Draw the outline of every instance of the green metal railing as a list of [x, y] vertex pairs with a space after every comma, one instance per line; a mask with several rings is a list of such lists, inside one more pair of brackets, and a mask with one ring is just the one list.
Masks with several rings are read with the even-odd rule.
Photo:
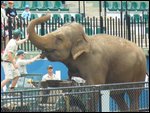
[[[105, 34], [113, 35], [121, 37], [131, 41], [135, 43], [140, 47], [145, 48], [149, 48], [149, 17], [147, 18], [141, 17], [137, 19], [138, 18], [132, 17], [127, 17], [122, 20], [119, 18], [113, 18], [111, 17], [106, 19], [106, 21], [102, 16], [101, 19], [95, 17], [89, 18], [91, 17], [78, 17], [78, 16], [75, 18], [65, 18], [53, 17], [49, 20], [46, 22], [39, 24], [41, 25], [36, 25], [35, 29], [39, 35], [43, 35], [54, 31], [58, 28], [62, 26], [67, 23], [73, 22], [74, 21], [79, 23], [83, 25], [83, 29], [84, 29], [86, 34], [88, 35]], [[29, 23], [27, 19], [27, 21], [23, 19], [19, 18], [14, 22], [15, 24], [14, 29], [19, 28], [20, 28], [23, 33], [22, 38], [25, 38], [26, 30], [27, 30], [27, 26]], [[27, 42], [19, 46], [19, 48], [24, 50], [27, 51], [40, 51], [28, 40]], [[6, 46], [5, 41], [5, 37], [4, 37], [2, 41], [1, 42], [2, 46]], [[11, 27], [9, 27], [8, 26], [9, 32], [12, 32]], [[2, 32], [3, 36], [5, 36], [5, 34], [5, 32]], [[6, 26], [5, 23], [4, 26]]]

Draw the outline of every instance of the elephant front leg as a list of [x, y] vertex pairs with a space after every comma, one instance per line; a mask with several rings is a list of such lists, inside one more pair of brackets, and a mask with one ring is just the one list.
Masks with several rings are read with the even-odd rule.
[[134, 90], [130, 91], [132, 90], [128, 91], [128, 93], [130, 100], [130, 111], [134, 112], [138, 112], [139, 110], [139, 96], [141, 92], [141, 90], [137, 89], [138, 90]]
[[111, 91], [110, 94], [111, 98], [113, 98], [116, 102], [118, 106], [119, 110], [123, 112], [128, 111], [128, 106], [125, 101], [124, 98], [125, 92], [119, 91]]
[[87, 102], [86, 104], [88, 109], [88, 112], [97, 112], [98, 110], [98, 102], [100, 97], [98, 92], [92, 92], [94, 93], [89, 93], [89, 98], [90, 98]]

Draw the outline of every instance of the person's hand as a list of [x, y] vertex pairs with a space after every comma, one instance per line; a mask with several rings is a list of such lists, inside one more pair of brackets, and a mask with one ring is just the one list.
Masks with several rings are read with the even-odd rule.
[[48, 80], [52, 80], [52, 79], [47, 77], [45, 80], [47, 81]]
[[51, 13], [49, 12], [47, 12], [46, 15], [51, 15]]
[[18, 20], [18, 16], [16, 16], [15, 19]]
[[41, 53], [40, 56], [41, 59], [44, 59], [45, 57], [45, 55]]
[[40, 54], [36, 56], [38, 57], [36, 58], [40, 58], [41, 56], [41, 54]]
[[18, 65], [16, 64], [13, 65], [15, 69], [18, 69]]
[[33, 81], [32, 79], [28, 79], [27, 83], [31, 84]]
[[26, 35], [26, 40], [30, 39], [29, 38], [29, 34]]
[[8, 15], [7, 13], [7, 17], [10, 17], [9, 13]]

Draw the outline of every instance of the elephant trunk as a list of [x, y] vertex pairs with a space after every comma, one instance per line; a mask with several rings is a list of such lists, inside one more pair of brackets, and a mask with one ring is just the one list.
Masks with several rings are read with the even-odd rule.
[[35, 32], [35, 28], [34, 30], [36, 24], [39, 24], [46, 21], [50, 19], [50, 15], [45, 15], [47, 16], [43, 16], [39, 18], [32, 20], [29, 25], [27, 29], [27, 33], [29, 34], [29, 40], [39, 49], [43, 50], [47, 49], [44, 47], [48, 47], [46, 46], [50, 44], [47, 42], [50, 42], [46, 40], [51, 37], [46, 36], [48, 35], [40, 36]]

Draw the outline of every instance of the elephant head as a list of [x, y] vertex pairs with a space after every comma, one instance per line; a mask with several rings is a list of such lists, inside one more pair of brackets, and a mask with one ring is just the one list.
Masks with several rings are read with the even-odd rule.
[[37, 48], [42, 50], [45, 51], [45, 54], [48, 59], [52, 61], [63, 61], [69, 58], [73, 58], [74, 60], [78, 58], [81, 55], [85, 53], [89, 52], [90, 46], [88, 42], [88, 39], [84, 32], [84, 31], [81, 25], [75, 22], [66, 24], [59, 28], [55, 31], [47, 34], [43, 36], [40, 36], [35, 32], [34, 28], [36, 24], [39, 24], [46, 21], [50, 19], [50, 15], [46, 15], [36, 19], [32, 20], [29, 25], [27, 31], [29, 34], [29, 39]]

